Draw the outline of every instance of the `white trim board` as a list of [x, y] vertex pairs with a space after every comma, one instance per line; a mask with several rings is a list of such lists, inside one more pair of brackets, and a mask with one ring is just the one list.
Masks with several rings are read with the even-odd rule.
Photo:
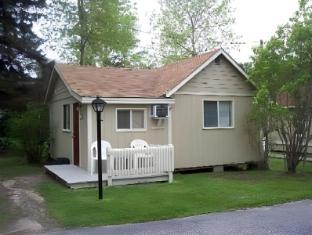
[[[104, 98], [99, 97], [102, 99], [108, 104], [173, 104], [175, 103], [174, 99], [166, 99], [158, 98], [160, 99], [154, 98], [108, 98], [102, 97]], [[85, 104], [91, 104], [95, 97], [82, 97], [82, 103]]]
[[223, 96], [240, 97], [253, 97], [253, 94], [243, 93], [220, 93], [204, 92], [177, 92], [174, 94], [179, 95], [187, 95], [204, 96]]
[[[202, 129], [205, 130], [222, 129], [234, 129], [235, 127], [235, 100], [232, 98], [204, 98], [206, 99], [202, 99]], [[205, 101], [210, 101], [217, 102], [217, 110], [218, 122], [218, 126], [212, 127], [205, 127], [204, 110], [204, 105]], [[224, 127], [220, 126], [219, 111], [219, 102], [222, 101], [227, 101], [231, 102], [232, 109], [231, 116], [232, 125], [228, 127]]]
[[222, 55], [239, 71], [246, 79], [248, 81], [254, 86], [256, 85], [254, 84], [253, 84], [251, 80], [249, 80], [248, 76], [241, 67], [237, 64], [235, 60], [231, 57], [221, 48], [211, 57], [204, 63], [200, 66], [188, 76], [181, 82], [172, 89], [167, 92], [166, 93], [166, 97], [170, 97], [174, 94], [182, 87], [199, 73], [211, 63], [218, 57], [221, 55]]
[[65, 79], [64, 79], [62, 74], [58, 69], [57, 65], [56, 63], [52, 71], [49, 82], [45, 97], [45, 101], [43, 102], [47, 103], [48, 95], [50, 91], [52, 82], [53, 82], [54, 72], [55, 70], [59, 76], [61, 80], [64, 84], [66, 88], [72, 97], [74, 98], [81, 103], [81, 97], [72, 90], [65, 81]]
[[[145, 108], [133, 108], [130, 107], [126, 108], [116, 108], [115, 111], [115, 131], [118, 132], [143, 132], [147, 131], [147, 109]], [[130, 124], [130, 128], [128, 129], [118, 129], [118, 111], [120, 110], [124, 110], [128, 111], [129, 109], [130, 115], [130, 121], [129, 119]], [[134, 111], [137, 110], [143, 111], [143, 115], [144, 121], [143, 119], [144, 127], [142, 128], [133, 128], [133, 121], [132, 123], [133, 117], [133, 111]]]

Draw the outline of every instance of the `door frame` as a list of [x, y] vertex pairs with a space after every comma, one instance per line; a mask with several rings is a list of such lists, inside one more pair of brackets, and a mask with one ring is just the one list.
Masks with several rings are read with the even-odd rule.
[[80, 164], [80, 104], [78, 103], [74, 103], [73, 106], [73, 144], [72, 142], [73, 148], [73, 164], [77, 166], [81, 165]]

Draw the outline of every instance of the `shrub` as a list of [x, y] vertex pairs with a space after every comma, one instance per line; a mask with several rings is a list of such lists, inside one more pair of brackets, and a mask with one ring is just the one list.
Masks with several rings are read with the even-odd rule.
[[11, 116], [9, 123], [10, 135], [18, 141], [21, 147], [21, 149], [25, 154], [29, 163], [42, 163], [48, 158], [49, 142], [49, 131], [48, 110], [45, 105], [28, 105], [26, 111], [21, 113], [16, 114]]

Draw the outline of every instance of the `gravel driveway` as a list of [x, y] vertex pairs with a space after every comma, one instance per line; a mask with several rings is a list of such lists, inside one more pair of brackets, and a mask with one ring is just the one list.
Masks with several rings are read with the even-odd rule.
[[50, 233], [50, 235], [67, 234], [123, 234], [204, 234], [292, 234], [312, 234], [312, 200], [306, 200], [302, 201], [294, 202], [269, 207], [265, 207], [221, 213], [213, 213], [205, 215], [195, 216], [185, 218], [151, 222], [145, 223], [120, 225], [116, 226], [107, 226], [92, 228], [86, 228]]

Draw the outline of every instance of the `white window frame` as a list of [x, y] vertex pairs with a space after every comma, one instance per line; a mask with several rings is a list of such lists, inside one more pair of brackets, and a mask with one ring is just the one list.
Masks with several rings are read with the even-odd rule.
[[[62, 107], [62, 131], [65, 132], [71, 132], [71, 105], [69, 104], [63, 104]], [[64, 126], [64, 117], [65, 119], [64, 114], [65, 116], [64, 110], [64, 106], [68, 106], [69, 108], [69, 129], [65, 129]]]
[[[147, 130], [147, 112], [146, 108], [116, 108], [115, 115], [115, 126], [116, 132], [143, 132]], [[130, 112], [130, 129], [118, 129], [118, 111], [120, 110], [129, 110]], [[136, 111], [134, 110], [143, 110], [144, 112], [144, 128], [133, 128], [132, 125], [132, 111]]]
[[[235, 106], [234, 99], [232, 98], [207, 98], [202, 100], [202, 129], [206, 130], [219, 129], [234, 129], [235, 127]], [[217, 106], [218, 120], [218, 126], [216, 127], [205, 127], [204, 110], [204, 102], [206, 101], [212, 101], [217, 102]], [[232, 106], [231, 114], [232, 122], [232, 126], [228, 127], [222, 127], [220, 126], [219, 113], [219, 105], [220, 101], [226, 101], [231, 102]]]

